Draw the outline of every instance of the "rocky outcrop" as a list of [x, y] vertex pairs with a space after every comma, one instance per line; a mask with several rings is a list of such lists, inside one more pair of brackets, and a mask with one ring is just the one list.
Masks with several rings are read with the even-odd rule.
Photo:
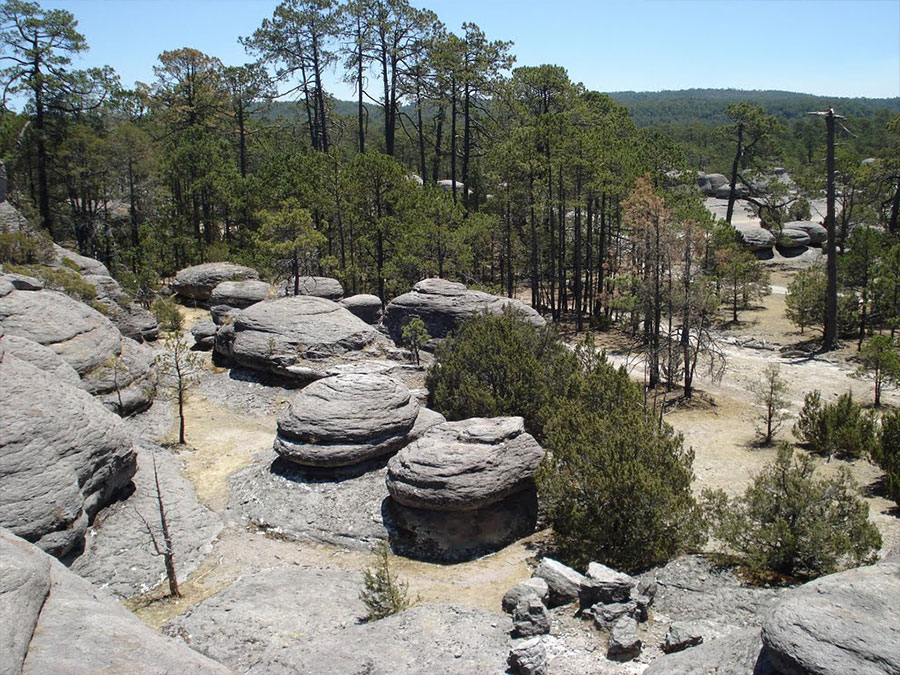
[[376, 325], [380, 323], [382, 318], [382, 305], [378, 296], [367, 294], [358, 294], [341, 300], [340, 304], [353, 314], [367, 323], [371, 325]]
[[512, 611], [513, 627], [514, 636], [525, 638], [546, 634], [550, 632], [550, 617], [546, 607], [539, 598], [532, 596], [521, 598]]
[[439, 414], [423, 410], [404, 384], [385, 375], [371, 374], [345, 374], [325, 378], [309, 385], [299, 393], [279, 420], [274, 448], [282, 457], [301, 465], [319, 467], [347, 466], [361, 463], [392, 453], [444, 419]]
[[217, 329], [217, 326], [211, 318], [206, 320], [198, 321], [191, 329], [191, 333], [194, 339], [194, 349], [201, 351], [209, 351], [214, 348]]
[[743, 245], [751, 251], [760, 251], [772, 249], [776, 243], [776, 237], [768, 230], [761, 227], [745, 226], [740, 226], [736, 228], [737, 238]]
[[507, 660], [512, 672], [518, 675], [546, 675], [548, 667], [548, 660], [546, 648], [541, 638], [533, 638], [512, 647]]
[[760, 632], [758, 628], [750, 628], [741, 630], [726, 636], [714, 639], [687, 650], [665, 656], [657, 660], [644, 671], [644, 675], [779, 675], [774, 667], [760, 641]]
[[54, 259], [51, 263], [58, 267], [62, 266], [77, 267], [79, 272], [83, 275], [92, 275], [105, 276], [109, 277], [110, 273], [107, 267], [96, 259], [77, 253], [53, 243]]
[[157, 339], [159, 331], [158, 323], [154, 315], [137, 303], [124, 291], [116, 280], [109, 276], [90, 274], [86, 274], [82, 278], [94, 287], [97, 295], [94, 301], [97, 306], [101, 307], [103, 312], [125, 337], [132, 339], [138, 342], [152, 341]]
[[459, 560], [499, 548], [533, 531], [536, 517], [536, 495], [533, 476], [544, 454], [543, 448], [524, 430], [523, 418], [478, 418], [441, 424], [432, 428], [421, 438], [399, 451], [388, 463], [387, 487], [392, 499], [388, 505], [388, 525], [395, 548], [413, 556], [446, 560]]
[[783, 229], [798, 230], [804, 232], [809, 238], [810, 245], [818, 246], [824, 244], [827, 240], [827, 231], [825, 227], [818, 223], [810, 221], [792, 221], [784, 223]]
[[209, 301], [212, 318], [216, 324], [222, 324], [225, 316], [234, 309], [243, 309], [259, 302], [276, 297], [275, 288], [266, 282], [252, 279], [237, 281], [226, 281], [219, 284], [212, 290]]
[[481, 291], [470, 291], [462, 284], [441, 279], [434, 278], [419, 281], [410, 292], [393, 299], [385, 309], [384, 324], [392, 339], [399, 344], [402, 340], [402, 329], [411, 318], [418, 317], [424, 322], [428, 333], [432, 338], [444, 338], [461, 320], [482, 312], [498, 315], [508, 308], [515, 312], [522, 320], [536, 327], [545, 326], [545, 320], [532, 308], [517, 300], [495, 296]]
[[237, 281], [249, 279], [258, 279], [258, 273], [251, 268], [227, 262], [203, 263], [202, 264], [186, 268], [178, 272], [171, 285], [174, 292], [181, 297], [190, 300], [204, 302], [209, 301], [214, 288], [224, 281]]
[[333, 301], [337, 301], [341, 299], [343, 295], [343, 288], [338, 280], [330, 277], [310, 276], [301, 276], [297, 281], [297, 293], [295, 294], [295, 285], [293, 277], [289, 278], [280, 288], [278, 295], [281, 296], [304, 295], [328, 299]]
[[81, 387], [81, 379], [77, 372], [66, 361], [50, 348], [28, 339], [13, 335], [4, 335], [3, 340], [3, 347], [6, 353], [28, 363], [45, 372], [58, 382], [76, 387]]
[[724, 175], [715, 173], [709, 174], [699, 172], [697, 176], [697, 186], [699, 191], [704, 195], [708, 197], [714, 197], [719, 189], [724, 186], [728, 187], [728, 180]]
[[586, 581], [584, 575], [556, 560], [545, 557], [534, 572], [534, 577], [543, 579], [549, 587], [549, 607], [555, 607], [571, 603], [578, 599], [581, 587]]
[[878, 564], [825, 576], [792, 590], [782, 598], [764, 621], [762, 640], [776, 669], [785, 675], [798, 675], [812, 673], [819, 675], [839, 675], [847, 673], [866, 675], [886, 675], [900, 673], [900, 556], [895, 556]]
[[130, 482], [136, 467], [131, 441], [120, 420], [86, 392], [69, 385], [8, 353], [3, 353], [6, 337], [0, 337], [0, 500], [0, 524], [52, 554], [61, 556], [81, 546], [87, 527], [98, 511], [116, 497]]
[[786, 249], [797, 248], [801, 248], [810, 245], [811, 241], [809, 234], [803, 230], [784, 227], [781, 232], [778, 238], [778, 246]]
[[549, 599], [549, 587], [546, 581], [538, 577], [533, 577], [512, 587], [504, 596], [501, 603], [503, 610], [508, 613], [512, 612], [520, 600], [526, 597], [534, 597], [540, 600], [542, 603], [547, 604]]
[[373, 328], [336, 303], [313, 296], [294, 296], [256, 303], [238, 313], [233, 323], [218, 329], [216, 340], [216, 351], [222, 356], [244, 367], [289, 378], [307, 381], [323, 377], [329, 366], [334, 365], [331, 359], [346, 357], [368, 359], [379, 356], [385, 349], [385, 339]]
[[227, 675], [229, 670], [192, 650], [181, 642], [161, 636], [128, 611], [111, 597], [104, 594], [26, 541], [0, 527], [0, 669], [4, 674], [37, 673], [141, 673], [154, 674], [183, 673]]
[[103, 365], [82, 376], [82, 387], [102, 401], [106, 407], [122, 416], [127, 416], [142, 412], [151, 406], [153, 399], [153, 384], [149, 381], [154, 363], [154, 352], [147, 347], [127, 338], [121, 338], [119, 354], [111, 355]]

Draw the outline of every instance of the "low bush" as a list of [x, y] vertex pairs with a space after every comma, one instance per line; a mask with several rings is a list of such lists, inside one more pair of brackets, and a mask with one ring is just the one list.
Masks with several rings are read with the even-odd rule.
[[183, 326], [183, 318], [175, 301], [171, 298], [157, 298], [151, 305], [150, 311], [154, 315], [161, 330], [169, 332], [176, 332], [181, 330]]
[[877, 444], [872, 458], [885, 472], [885, 486], [888, 497], [900, 506], [900, 410], [894, 410], [883, 415]]
[[860, 404], [854, 401], [850, 392], [841, 395], [834, 404], [822, 404], [820, 392], [816, 390], [806, 394], [799, 418], [793, 429], [795, 435], [814, 453], [848, 459], [856, 459], [866, 457], [873, 451], [876, 443], [876, 430], [873, 416], [865, 411]]
[[824, 479], [814, 478], [815, 464], [811, 457], [803, 455], [794, 460], [792, 447], [782, 443], [775, 461], [763, 469], [740, 498], [729, 499], [723, 491], [704, 490], [703, 501], [712, 533], [740, 563], [755, 572], [769, 571], [795, 578], [811, 578], [875, 561], [882, 538], [877, 529], [868, 519], [868, 505], [858, 494], [857, 488], [846, 467], [841, 467], [835, 477]]
[[407, 584], [396, 577], [391, 569], [389, 561], [389, 545], [383, 541], [376, 550], [377, 559], [373, 566], [364, 570], [364, 587], [358, 596], [367, 609], [367, 620], [371, 621], [381, 619], [409, 608], [413, 603], [409, 596]]
[[91, 305], [97, 294], [96, 289], [82, 277], [80, 273], [65, 267], [52, 267], [44, 265], [5, 265], [5, 269], [9, 272], [21, 274], [38, 278], [43, 282], [46, 288], [62, 292], [77, 300]]
[[19, 232], [0, 233], [0, 264], [30, 265], [51, 263], [54, 257], [52, 242], [49, 238], [41, 235], [29, 235]]

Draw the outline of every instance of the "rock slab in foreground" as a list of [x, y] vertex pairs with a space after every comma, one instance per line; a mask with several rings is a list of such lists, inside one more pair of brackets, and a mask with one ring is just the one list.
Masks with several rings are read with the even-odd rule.
[[231, 671], [176, 641], [160, 636], [112, 598], [101, 592], [32, 545], [0, 528], [0, 667], [4, 674], [33, 673], [66, 673], [72, 675], [92, 673], [128, 674], [133, 673], [161, 674], [182, 673], [225, 675]]
[[764, 622], [762, 637], [776, 668], [786, 675], [813, 673], [820, 675], [894, 675], [900, 672], [900, 556], [895, 556], [878, 564], [825, 576], [792, 590], [781, 599]]
[[709, 641], [692, 648], [662, 657], [654, 662], [644, 671], [644, 675], [779, 675], [769, 658], [768, 654], [762, 645], [758, 628], [742, 629], [730, 635]]

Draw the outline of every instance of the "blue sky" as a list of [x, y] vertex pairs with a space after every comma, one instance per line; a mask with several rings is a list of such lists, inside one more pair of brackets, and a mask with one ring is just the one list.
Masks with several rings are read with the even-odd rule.
[[[883, 97], [900, 96], [900, 0], [643, 0], [602, 2], [598, 0], [413, 0], [414, 5], [432, 8], [450, 29], [457, 31], [464, 20], [478, 24], [491, 39], [513, 40], [518, 65], [556, 64], [567, 68], [571, 79], [598, 91], [680, 89], [698, 87], [790, 90], [824, 95]], [[43, 7], [61, 7], [73, 12], [92, 50], [75, 61], [79, 67], [110, 64], [120, 73], [124, 84], [153, 80], [152, 68], [160, 51], [188, 46], [197, 48], [232, 65], [250, 60], [236, 40], [251, 33], [277, 6], [274, 0], [68, 0], [42, 3]], [[334, 76], [328, 90], [342, 98], [351, 98], [351, 91]]]

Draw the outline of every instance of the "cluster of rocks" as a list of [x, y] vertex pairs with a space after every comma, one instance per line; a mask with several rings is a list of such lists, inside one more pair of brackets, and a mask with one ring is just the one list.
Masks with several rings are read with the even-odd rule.
[[[719, 199], [728, 199], [730, 195], [731, 186], [726, 176], [718, 173], [710, 173], [698, 172], [697, 179], [697, 188], [704, 196]], [[736, 189], [736, 194], [738, 198], [744, 198], [748, 196], [749, 192], [745, 185], [738, 185]]]
[[803, 248], [809, 246], [823, 246], [827, 240], [827, 231], [825, 227], [819, 223], [808, 221], [791, 221], [783, 224], [781, 235], [778, 241], [779, 247], [787, 249]]
[[182, 299], [204, 305], [208, 304], [212, 296], [212, 292], [221, 282], [228, 281], [258, 280], [259, 276], [255, 269], [228, 262], [214, 262], [193, 266], [180, 270], [176, 275], [171, 284], [172, 291]]
[[523, 419], [519, 417], [476, 418], [434, 425], [420, 438], [399, 451], [388, 463], [386, 482], [390, 498], [386, 510], [392, 545], [396, 551], [415, 557], [448, 561], [462, 560], [496, 550], [534, 531], [537, 515], [537, 502], [534, 474], [544, 455], [544, 451], [534, 438], [525, 431]]
[[468, 290], [463, 284], [432, 277], [416, 283], [411, 292], [399, 296], [390, 301], [385, 310], [384, 325], [392, 339], [397, 343], [401, 343], [403, 327], [415, 316], [423, 321], [430, 336], [436, 339], [444, 338], [461, 320], [482, 312], [494, 315], [502, 314], [506, 310], [514, 311], [523, 321], [536, 327], [545, 326], [545, 320], [532, 308], [517, 300], [495, 296], [485, 292]]

